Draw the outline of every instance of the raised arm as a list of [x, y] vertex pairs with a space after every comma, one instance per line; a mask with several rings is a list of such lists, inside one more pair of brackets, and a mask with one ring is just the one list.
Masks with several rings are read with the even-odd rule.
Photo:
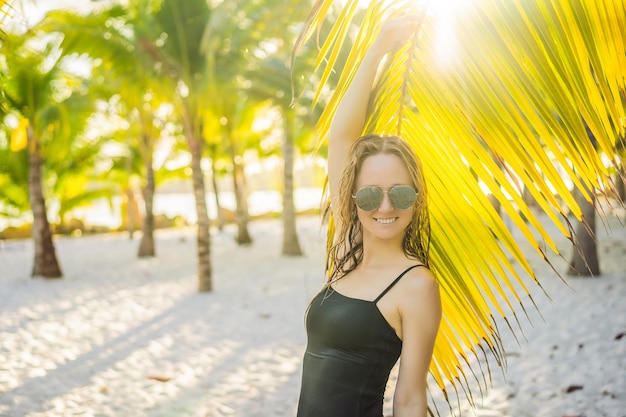
[[[331, 207], [338, 207], [338, 194], [339, 182], [351, 145], [361, 134], [366, 120], [368, 103], [375, 78], [380, 63], [387, 53], [395, 50], [400, 45], [408, 39], [417, 26], [416, 19], [411, 17], [388, 20], [383, 26], [378, 36], [367, 52], [339, 105], [331, 123], [328, 135], [328, 176], [331, 201]], [[336, 230], [340, 230], [340, 219], [337, 212], [333, 211], [336, 226]]]

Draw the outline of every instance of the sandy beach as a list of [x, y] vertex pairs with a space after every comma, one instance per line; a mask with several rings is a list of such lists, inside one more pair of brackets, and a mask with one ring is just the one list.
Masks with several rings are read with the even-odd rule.
[[[58, 255], [65, 277], [61, 280], [31, 279], [32, 249], [31, 241], [0, 241], [0, 417], [98, 416], [145, 417], [249, 417], [294, 416], [300, 383], [301, 361], [306, 342], [303, 313], [309, 300], [322, 286], [325, 236], [317, 217], [299, 217], [297, 226], [305, 256], [294, 258], [280, 256], [282, 234], [280, 220], [254, 221], [249, 227], [255, 243], [249, 247], [236, 247], [234, 226], [214, 235], [212, 243], [215, 292], [200, 294], [196, 292], [194, 229], [157, 230], [157, 258], [136, 259], [137, 244], [123, 234], [56, 238]], [[568, 278], [566, 286], [541, 259], [525, 250], [552, 302], [538, 291], [533, 296], [544, 318], [529, 308], [531, 323], [520, 318], [526, 338], [518, 344], [508, 330], [501, 333], [508, 360], [506, 376], [492, 367], [493, 385], [474, 414], [462, 400], [458, 407], [464, 415], [508, 417], [545, 416], [625, 417], [626, 411], [626, 241], [625, 214], [621, 211], [607, 219], [610, 230], [598, 223], [600, 261], [603, 275], [595, 278]], [[442, 416], [450, 414], [435, 387], [433, 394]], [[572, 248], [566, 238], [555, 239], [567, 259]], [[565, 271], [566, 260], [554, 257], [553, 261], [558, 270]], [[391, 414], [389, 400], [385, 410]]]

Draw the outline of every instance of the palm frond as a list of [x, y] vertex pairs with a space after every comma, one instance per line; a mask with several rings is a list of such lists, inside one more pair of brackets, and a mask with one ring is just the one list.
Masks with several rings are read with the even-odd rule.
[[9, 0], [0, 0], [0, 42], [4, 37], [5, 33], [3, 29], [1, 27], [5, 21], [11, 14], [13, 12], [13, 8], [11, 7], [10, 2]]
[[[318, 123], [318, 135], [323, 142], [334, 113], [370, 43], [375, 39], [382, 22], [395, 15], [416, 14], [422, 18], [421, 31], [401, 50], [387, 60], [378, 77], [373, 94], [372, 110], [364, 133], [400, 134], [412, 144], [421, 158], [428, 184], [432, 234], [431, 265], [440, 283], [444, 315], [430, 371], [448, 399], [447, 385], [470, 391], [467, 371], [486, 382], [488, 374], [471, 368], [467, 353], [479, 356], [490, 350], [499, 364], [504, 365], [500, 335], [495, 316], [504, 319], [514, 334], [521, 332], [512, 327], [532, 300], [532, 287], [542, 285], [503, 218], [507, 217], [539, 255], [548, 260], [544, 247], [559, 255], [559, 250], [533, 210], [523, 200], [521, 186], [526, 187], [540, 208], [565, 236], [571, 239], [568, 212], [580, 219], [582, 215], [569, 187], [570, 182], [590, 199], [587, 189], [610, 189], [610, 164], [619, 165], [618, 138], [624, 136], [626, 116], [625, 84], [626, 76], [626, 9], [622, 3], [609, 0], [578, 0], [558, 2], [520, 0], [475, 2], [456, 22], [457, 55], [454, 64], [446, 67], [438, 61], [437, 13], [429, 8], [416, 9], [416, 1], [371, 0], [361, 22], [355, 19], [359, 1], [348, 0], [320, 49], [317, 61], [322, 82], [315, 95], [320, 101], [343, 42], [354, 42], [336, 87]], [[317, 1], [294, 51], [298, 50], [324, 22], [333, 0]], [[495, 211], [484, 190], [499, 200], [504, 216]], [[348, 38], [356, 23], [357, 35]]]

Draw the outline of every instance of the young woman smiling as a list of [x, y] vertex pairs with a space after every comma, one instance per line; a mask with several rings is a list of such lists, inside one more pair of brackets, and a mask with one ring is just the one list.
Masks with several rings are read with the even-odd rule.
[[370, 134], [360, 137], [364, 126], [370, 94], [380, 62], [385, 55], [407, 40], [417, 25], [412, 18], [403, 18], [388, 21], [368, 51], [334, 116], [328, 136], [328, 174], [331, 208], [336, 231], [327, 262], [328, 280], [324, 288], [311, 300], [306, 319], [308, 341], [303, 363], [302, 387], [298, 407], [298, 417], [382, 417], [384, 393], [391, 370], [400, 357], [399, 372], [393, 399], [393, 417], [425, 417], [427, 412], [427, 376], [441, 316], [441, 306], [438, 284], [428, 268], [429, 226], [425, 180], [418, 159], [409, 145], [401, 137]]

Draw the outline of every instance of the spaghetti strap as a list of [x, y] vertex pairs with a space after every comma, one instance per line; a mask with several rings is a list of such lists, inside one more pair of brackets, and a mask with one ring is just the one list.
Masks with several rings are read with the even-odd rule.
[[391, 289], [392, 289], [399, 280], [407, 273], [411, 270], [415, 268], [424, 265], [413, 265], [408, 268], [401, 273], [388, 287], [384, 289], [381, 293], [373, 302], [375, 304]]

